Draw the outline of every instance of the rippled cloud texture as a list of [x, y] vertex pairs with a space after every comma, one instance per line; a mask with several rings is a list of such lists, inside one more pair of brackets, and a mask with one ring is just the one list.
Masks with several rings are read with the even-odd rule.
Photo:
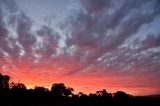
[[[74, 87], [76, 92], [82, 91], [85, 92], [93, 92], [104, 88], [110, 91], [123, 90], [133, 94], [153, 94], [160, 93], [160, 35], [160, 4], [159, 0], [74, 0], [62, 0], [58, 2], [58, 0], [36, 0], [32, 1], [24, 0], [27, 4], [25, 8], [23, 3], [19, 0], [1, 0], [0, 3], [0, 72], [11, 76], [13, 81], [19, 81], [25, 83], [28, 87], [32, 87], [35, 85], [39, 85], [49, 87], [52, 83], [59, 82], [63, 82], [69, 86]], [[53, 12], [49, 17], [47, 12]], [[41, 10], [46, 7], [46, 12]], [[36, 8], [31, 11], [29, 9]], [[62, 9], [66, 7], [66, 11]]]

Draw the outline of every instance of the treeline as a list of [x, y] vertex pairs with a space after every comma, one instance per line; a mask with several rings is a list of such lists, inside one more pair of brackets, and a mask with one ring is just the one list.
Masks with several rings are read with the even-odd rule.
[[114, 93], [110, 93], [105, 90], [105, 89], [98, 91], [95, 93], [85, 94], [81, 92], [77, 94], [74, 94], [74, 89], [70, 87], [66, 87], [63, 83], [56, 83], [52, 85], [50, 90], [44, 87], [37, 86], [36, 85], [34, 89], [27, 89], [25, 85], [22, 83], [9, 83], [10, 78], [8, 75], [4, 75], [0, 74], [0, 105], [3, 106], [16, 106], [20, 105], [27, 106], [33, 104], [38, 106], [40, 105], [37, 104], [41, 104], [40, 106], [46, 106], [44, 105], [51, 106], [49, 105], [59, 106], [63, 105], [64, 106], [90, 106], [94, 106], [113, 105], [117, 105], [121, 104], [126, 105], [145, 105], [143, 104], [151, 105], [158, 104], [160, 99], [160, 98], [142, 97], [135, 97], [126, 93], [122, 91], [118, 91]]

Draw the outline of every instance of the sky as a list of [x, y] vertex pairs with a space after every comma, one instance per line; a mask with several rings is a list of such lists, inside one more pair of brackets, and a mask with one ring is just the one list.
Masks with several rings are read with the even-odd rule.
[[133, 95], [141, 95], [160, 94], [160, 0], [0, 0], [0, 73], [10, 75], [11, 77], [11, 82], [17, 82], [24, 83], [28, 88], [32, 88], [36, 85], [50, 88], [53, 83], [64, 83], [66, 86], [73, 87], [75, 93], [81, 92], [88, 93], [95, 92], [99, 90], [105, 89], [109, 92], [115, 92], [118, 90], [124, 91]]

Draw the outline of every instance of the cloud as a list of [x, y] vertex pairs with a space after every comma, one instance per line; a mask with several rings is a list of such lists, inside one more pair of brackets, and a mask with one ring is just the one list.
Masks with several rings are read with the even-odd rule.
[[83, 6], [87, 11], [87, 12], [92, 13], [96, 13], [103, 12], [103, 10], [110, 7], [111, 5], [111, 0], [106, 0], [108, 1], [104, 0], [97, 0], [99, 1], [95, 0], [86, 0], [88, 1], [84, 0], [80, 0], [80, 1]]
[[147, 49], [160, 47], [160, 41], [159, 43], [160, 39], [160, 32], [156, 35], [152, 34], [154, 33], [149, 33], [146, 38], [146, 39], [142, 41], [144, 48], [146, 48]]
[[2, 7], [6, 9], [10, 12], [12, 13], [17, 11], [18, 9], [17, 5], [16, 4], [13, 0], [1, 0], [0, 3]]
[[[9, 2], [9, 0], [0, 0], [0, 5], [0, 70], [22, 77], [26, 75], [34, 75], [38, 78], [49, 76], [47, 79], [51, 80], [53, 76], [58, 79], [63, 76], [81, 76], [85, 75], [87, 76], [97, 75], [96, 80], [101, 76], [105, 76], [103, 84], [107, 82], [106, 76], [112, 78], [108, 76], [114, 76], [123, 79], [120, 82], [125, 82], [125, 86], [129, 86], [127, 82], [124, 81], [129, 74], [131, 78], [135, 79], [144, 80], [138, 75], [144, 75], [147, 80], [152, 79], [158, 79], [155, 83], [159, 82], [158, 75], [159, 77], [160, 49], [160, 33], [156, 34], [155, 32], [146, 32], [145, 27], [151, 30], [150, 24], [154, 22], [159, 18], [160, 4], [158, 0], [153, 1], [137, 0], [121, 0], [117, 1], [113, 0], [80, 0], [77, 4], [79, 8], [67, 13], [70, 13], [62, 23], [58, 23], [62, 28], [49, 26], [48, 24], [35, 26], [33, 21], [25, 12], [20, 10], [14, 1]], [[115, 85], [119, 83], [116, 79]], [[145, 86], [148, 86], [145, 79]], [[87, 79], [83, 82], [79, 82], [84, 83]]]
[[[119, 60], [115, 59], [118, 61], [111, 62], [111, 60], [108, 61], [113, 67], [121, 65], [121, 69], [126, 64], [125, 60], [131, 57], [127, 57], [123, 55], [123, 50], [118, 49], [120, 46], [124, 44], [126, 40], [135, 35], [139, 32], [142, 26], [146, 24], [152, 23], [157, 16], [158, 18], [159, 12], [156, 10], [160, 10], [158, 6], [154, 6], [157, 5], [158, 1], [145, 1], [147, 2], [139, 1], [123, 1], [123, 0], [118, 2], [114, 1], [107, 1], [107, 4], [104, 0], [96, 1], [90, 2], [92, 1], [85, 1], [81, 0], [81, 6], [83, 6], [81, 10], [81, 8], [74, 13], [73, 12], [73, 16], [69, 17], [69, 18], [65, 24], [64, 27], [68, 29], [68, 35], [66, 39], [66, 43], [68, 47], [68, 48], [72, 48], [74, 46], [76, 49], [73, 54], [73, 57], [78, 57], [78, 60], [82, 61], [85, 63], [93, 64], [97, 63], [97, 59], [108, 53], [112, 53], [117, 52], [115, 53], [122, 54], [117, 58], [121, 60]], [[101, 12], [101, 14], [97, 14], [97, 12]], [[85, 10], [82, 10], [84, 6]], [[119, 64], [120, 61], [123, 64]], [[87, 13], [84, 11], [87, 10]], [[145, 56], [144, 61], [146, 57]]]
[[[26, 61], [30, 62], [29, 64], [35, 63], [39, 61], [41, 57], [46, 58], [49, 60], [50, 60], [53, 55], [56, 54], [56, 48], [58, 48], [59, 38], [58, 32], [57, 32], [52, 28], [48, 26], [43, 25], [38, 27], [36, 31], [33, 31], [33, 23], [34, 23], [31, 18], [27, 16], [24, 11], [20, 10], [19, 8], [14, 1], [2, 0], [0, 6], [1, 4], [0, 13], [0, 40], [1, 42], [0, 43], [1, 47], [0, 52], [2, 56], [0, 57], [5, 58], [7, 58], [4, 56], [6, 53], [7, 57], [13, 62], [10, 64], [23, 64], [22, 61], [22, 60], [26, 59]], [[1, 63], [5, 64], [4, 62]]]
[[2, 8], [0, 8], [0, 42], [1, 48], [0, 46], [1, 57], [3, 57], [3, 53], [1, 52], [4, 50], [2, 50], [4, 47], [5, 45], [6, 47], [7, 43], [6, 39], [8, 36], [8, 31], [3, 21], [3, 16], [4, 14]]
[[50, 56], [48, 58], [54, 54], [56, 54], [56, 48], [58, 48], [58, 45], [60, 37], [59, 35], [55, 30], [48, 26], [43, 26], [38, 30], [37, 31], [37, 36], [39, 36], [41, 38], [42, 42], [42, 49], [41, 47], [40, 51], [45, 54], [42, 55]]
[[[107, 0], [94, 0], [92, 1], [80, 0], [79, 4], [80, 8], [76, 10], [69, 16], [68, 16], [63, 25], [64, 30], [59, 31], [64, 33], [64, 40], [57, 30], [49, 26], [43, 25], [38, 27], [36, 31], [33, 28], [33, 24], [32, 19], [26, 15], [23, 11], [19, 10], [18, 6], [13, 2], [11, 7], [10, 2], [6, 1], [2, 1], [3, 5], [0, 11], [1, 16], [0, 21], [1, 55], [8, 54], [8, 58], [16, 59], [13, 61], [20, 61], [18, 60], [28, 59], [28, 61], [37, 65], [37, 64], [41, 65], [41, 61], [45, 60], [48, 68], [51, 64], [48, 62], [53, 62], [54, 59], [60, 59], [60, 58], [64, 61], [69, 61], [74, 63], [76, 59], [78, 65], [79, 63], [79, 67], [76, 72], [75, 69], [70, 69], [69, 73], [78, 73], [82, 71], [88, 73], [91, 71], [83, 71], [86, 70], [92, 70], [91, 66], [92, 67], [102, 67], [104, 71], [107, 68], [117, 70], [120, 68], [123, 70], [127, 70], [135, 68], [139, 65], [144, 66], [144, 62], [140, 63], [138, 58], [148, 61], [152, 61], [150, 55], [156, 53], [153, 50], [151, 54], [146, 51], [151, 48], [159, 47], [159, 36], [152, 36], [152, 34], [147, 35], [146, 39], [137, 43], [132, 40], [134, 44], [130, 44], [139, 46], [139, 50], [135, 50], [128, 48], [119, 48], [123, 45], [130, 45], [127, 40], [134, 36], [141, 30], [144, 25], [152, 23], [158, 15], [160, 9], [158, 3], [160, 1], [147, 1], [145, 2], [137, 0], [138, 1], [124, 1], [122, 0], [118, 2], [114, 1]], [[4, 11], [7, 11], [9, 15], [3, 16], [4, 8], [9, 8]], [[141, 54], [145, 51], [148, 55], [145, 57]], [[57, 65], [63, 65], [62, 63], [58, 62]], [[63, 42], [63, 46], [60, 46], [60, 40], [62, 44]], [[135, 58], [133, 54], [137, 54]], [[10, 27], [14, 28], [12, 31]], [[155, 67], [158, 65], [151, 65]], [[6, 22], [4, 18], [8, 20]]]
[[17, 17], [17, 32], [18, 36], [17, 39], [20, 44], [21, 44], [24, 49], [26, 53], [30, 53], [32, 52], [32, 48], [35, 42], [36, 42], [36, 38], [34, 36], [31, 31], [31, 27], [32, 23], [28, 17], [23, 13], [20, 13]]

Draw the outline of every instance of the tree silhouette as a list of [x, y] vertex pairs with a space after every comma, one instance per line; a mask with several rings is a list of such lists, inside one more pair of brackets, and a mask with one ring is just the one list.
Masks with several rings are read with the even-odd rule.
[[63, 96], [70, 97], [68, 96], [72, 95], [72, 91], [74, 91], [73, 88], [68, 88], [62, 83], [55, 83], [57, 84], [53, 84], [51, 88], [51, 91], [54, 96]]
[[9, 88], [9, 83], [10, 77], [8, 75], [4, 75], [3, 78], [2, 82], [3, 86], [3, 90], [4, 89], [8, 90]]
[[[27, 89], [27, 87], [22, 83], [15, 83], [13, 82], [9, 84], [10, 77], [8, 75], [4, 75], [0, 74], [0, 106], [20, 106], [24, 105], [26, 106], [30, 105], [43, 106], [47, 105], [58, 106], [108, 106], [118, 105], [129, 106], [142, 105], [142, 106], [147, 104], [148, 105], [154, 106], [158, 104], [160, 100], [160, 97], [155, 98], [143, 97], [133, 97], [130, 95], [122, 91], [118, 91], [115, 93], [110, 93], [106, 91], [106, 89], [101, 90], [96, 92], [97, 93], [91, 93], [88, 95], [81, 92], [77, 94], [73, 94], [74, 89], [69, 87], [67, 87], [62, 83], [56, 83], [52, 85], [51, 90], [48, 89], [44, 87], [39, 87], [37, 86], [36, 85], [34, 89]], [[38, 105], [41, 104], [43, 105]]]
[[107, 92], [106, 89], [101, 90], [103, 91], [97, 91], [96, 93], [98, 97], [101, 97], [109, 100], [110, 99], [112, 98], [112, 94]]
[[67, 97], [69, 97], [74, 94], [72, 93], [74, 90], [75, 89], [68, 87], [70, 88], [66, 88], [64, 91], [64, 95]]
[[9, 89], [9, 83], [10, 77], [8, 75], [4, 75], [0, 74], [0, 95], [6, 95], [4, 94], [8, 93]]
[[84, 99], [88, 98], [88, 96], [82, 92], [79, 92], [78, 95], [80, 98]]
[[22, 83], [12, 83], [11, 87], [10, 85], [11, 89], [10, 88], [12, 96], [22, 96], [26, 95], [27, 90], [26, 86]]
[[116, 100], [121, 100], [119, 101], [127, 100], [130, 96], [131, 95], [124, 93], [126, 92], [121, 91], [117, 91], [116, 94], [115, 92], [113, 98]]
[[49, 90], [47, 88], [43, 87], [34, 86], [36, 87], [33, 89], [34, 94], [37, 96], [45, 96], [48, 92], [49, 94]]
[[90, 98], [97, 98], [97, 94], [91, 93], [89, 95]]
[[3, 86], [2, 82], [3, 78], [3, 76], [4, 75], [0, 74], [0, 94], [2, 92]]
[[25, 85], [22, 83], [12, 83], [11, 89], [22, 89], [26, 90], [27, 89]]

